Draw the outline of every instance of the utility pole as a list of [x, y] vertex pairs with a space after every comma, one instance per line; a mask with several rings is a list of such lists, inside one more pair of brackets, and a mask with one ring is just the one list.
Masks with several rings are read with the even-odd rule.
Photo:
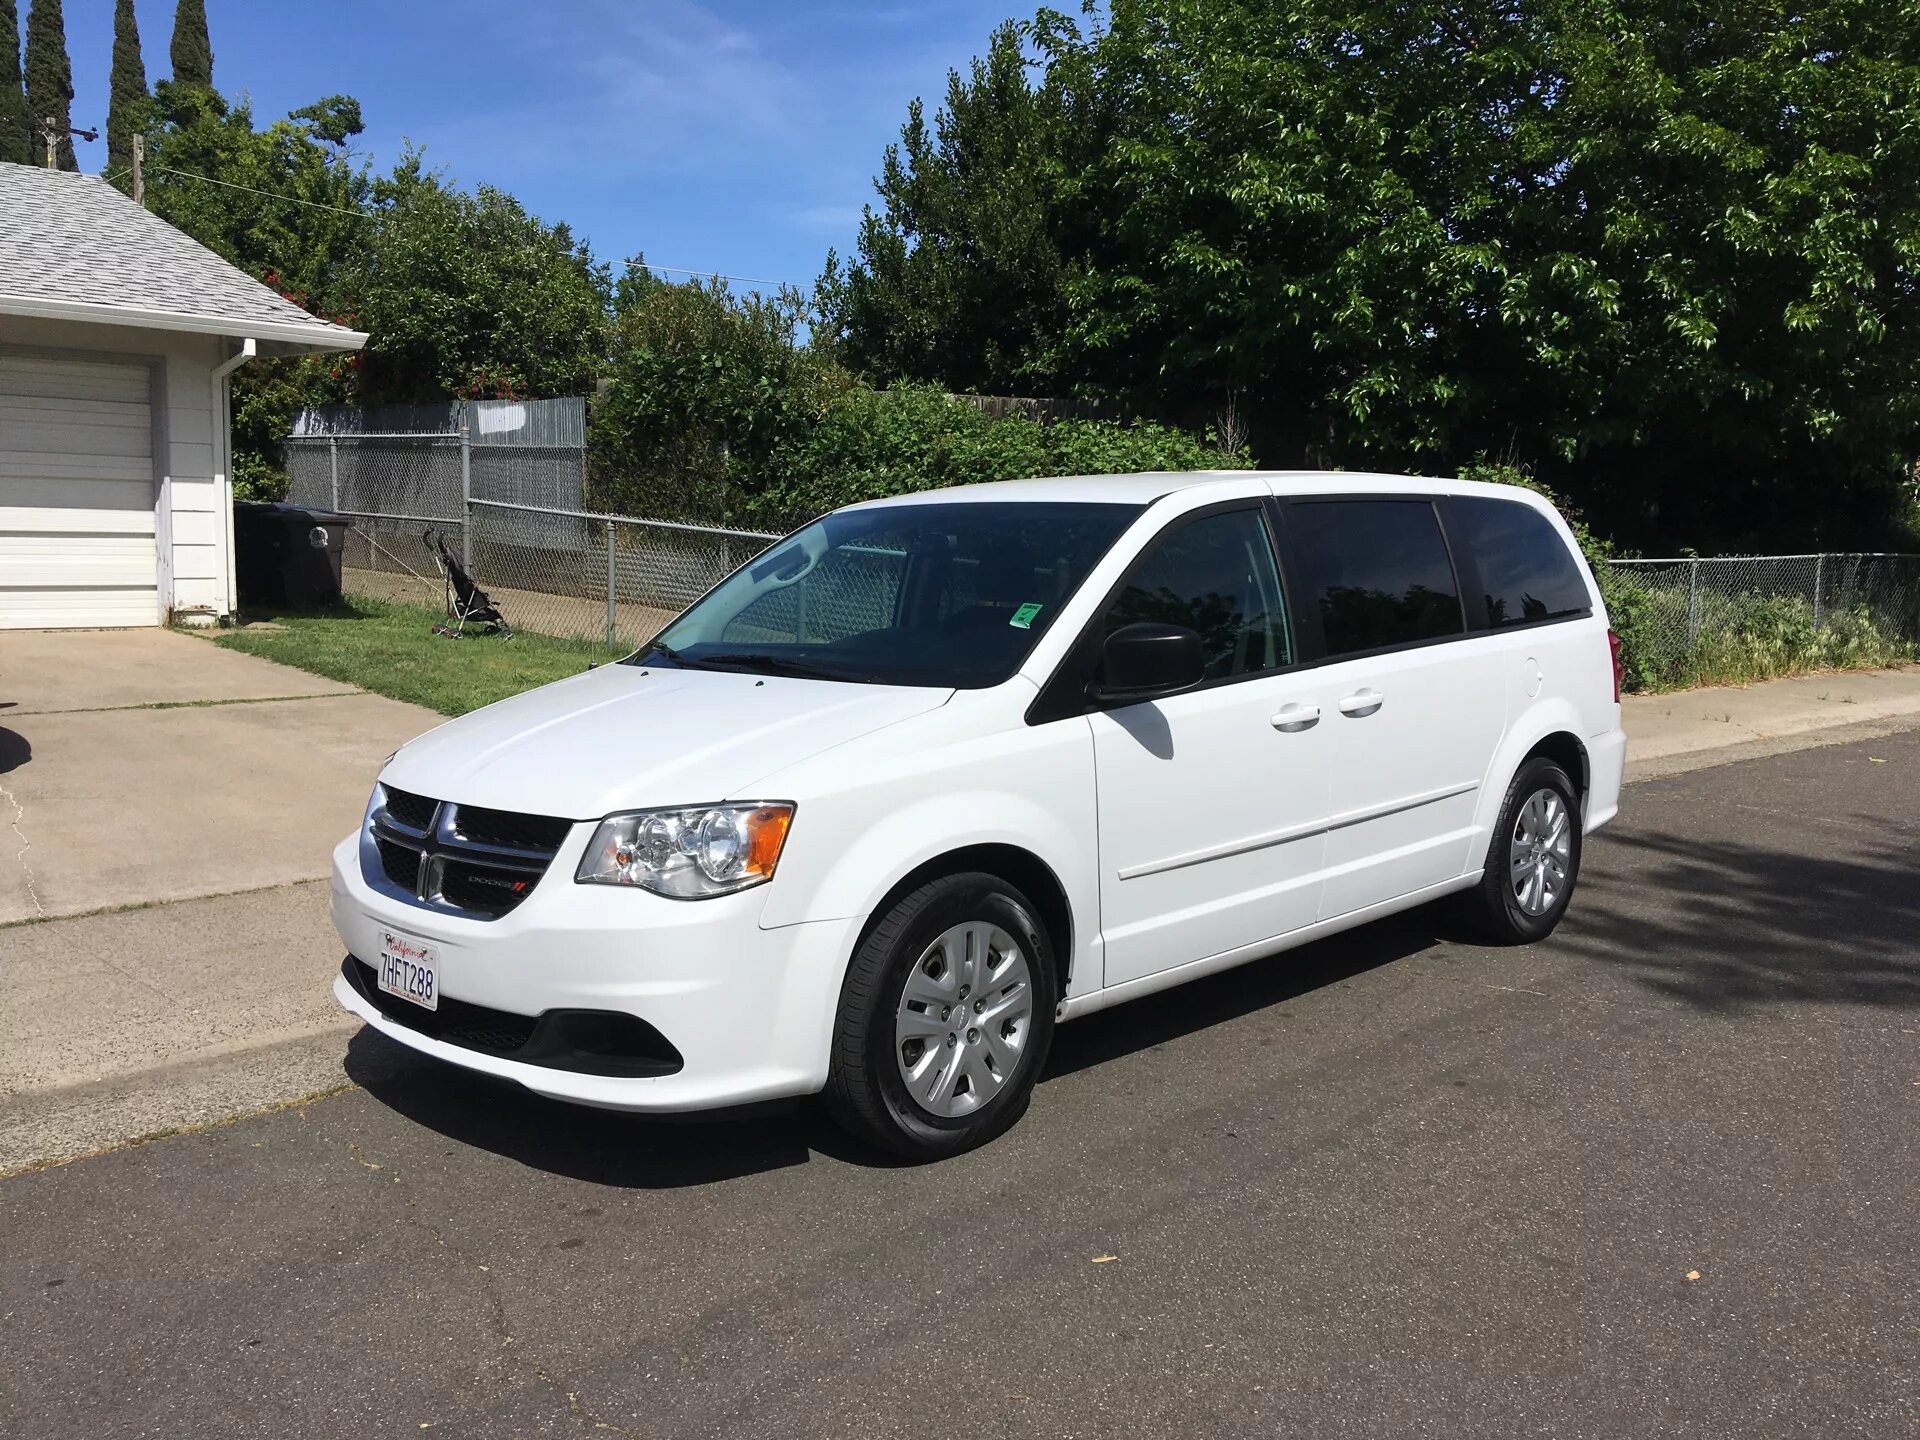
[[49, 116], [42, 119], [40, 128], [46, 143], [46, 169], [57, 169], [57, 145], [61, 139], [69, 136], [95, 143], [99, 137], [99, 129], [87, 130], [69, 126], [63, 129], [54, 117]]
[[144, 205], [144, 182], [143, 173], [144, 151], [144, 136], [136, 133], [131, 139], [130, 151], [131, 157], [131, 197], [135, 204]]

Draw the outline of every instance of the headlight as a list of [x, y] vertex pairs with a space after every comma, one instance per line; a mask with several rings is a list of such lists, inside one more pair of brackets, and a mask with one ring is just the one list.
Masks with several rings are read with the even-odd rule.
[[733, 804], [640, 811], [609, 817], [600, 823], [576, 871], [576, 882], [636, 886], [670, 898], [699, 899], [744, 889], [771, 879], [793, 817], [794, 805], [784, 802], [749, 802]]

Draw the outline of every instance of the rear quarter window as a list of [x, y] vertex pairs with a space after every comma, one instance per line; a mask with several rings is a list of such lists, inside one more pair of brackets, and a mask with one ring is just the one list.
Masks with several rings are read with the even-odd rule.
[[1456, 547], [1464, 546], [1479, 574], [1478, 594], [1467, 597], [1472, 622], [1493, 629], [1585, 615], [1591, 611], [1591, 599], [1584, 579], [1565, 541], [1545, 515], [1521, 502], [1478, 497], [1453, 497], [1446, 502], [1446, 523]]

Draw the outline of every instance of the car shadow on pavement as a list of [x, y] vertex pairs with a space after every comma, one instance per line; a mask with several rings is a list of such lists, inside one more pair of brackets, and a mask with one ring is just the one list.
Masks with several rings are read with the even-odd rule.
[[1611, 836], [1607, 847], [1590, 852], [1582, 883], [1584, 898], [1553, 942], [1585, 960], [1612, 967], [1655, 993], [1718, 1013], [1742, 1013], [1762, 1006], [1817, 1002], [1920, 1008], [1920, 852], [1911, 838], [1888, 834], [1885, 817], [1853, 818], [1845, 853], [1808, 854], [1731, 841], [1658, 833]]
[[[807, 1163], [816, 1155], [867, 1168], [895, 1168], [908, 1163], [846, 1135], [813, 1099], [770, 1113], [663, 1121], [545, 1100], [512, 1084], [423, 1057], [366, 1026], [350, 1040], [345, 1063], [346, 1076], [405, 1119], [448, 1138], [557, 1175], [621, 1188], [664, 1189], [712, 1183]], [[1430, 906], [1179, 987], [1147, 1004], [1123, 1005], [1059, 1028], [1041, 1083], [1121, 1058], [1348, 979], [1460, 935], [1444, 909]]]
[[1125, 1003], [1058, 1028], [1042, 1084], [1186, 1036], [1342, 982], [1449, 941], [1472, 941], [1468, 930], [1456, 921], [1445, 902], [1421, 907], [1157, 993], [1141, 1002]]
[[889, 1166], [897, 1162], [846, 1137], [813, 1104], [795, 1104], [757, 1114], [688, 1117], [686, 1121], [663, 1121], [548, 1100], [512, 1084], [419, 1055], [365, 1026], [350, 1040], [345, 1061], [346, 1075], [380, 1102], [412, 1122], [452, 1140], [506, 1157], [529, 1167], [596, 1184], [633, 1189], [670, 1189], [722, 1181], [807, 1163], [815, 1152], [867, 1166]]
[[32, 759], [32, 747], [27, 738], [16, 731], [0, 726], [0, 775], [11, 773]]

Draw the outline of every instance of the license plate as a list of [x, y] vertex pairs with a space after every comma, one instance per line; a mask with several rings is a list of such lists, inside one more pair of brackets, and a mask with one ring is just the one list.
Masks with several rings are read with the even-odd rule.
[[439, 955], [435, 945], [383, 929], [381, 933], [381, 950], [377, 972], [378, 987], [381, 991], [431, 1010], [437, 1010], [439, 996], [438, 987]]

